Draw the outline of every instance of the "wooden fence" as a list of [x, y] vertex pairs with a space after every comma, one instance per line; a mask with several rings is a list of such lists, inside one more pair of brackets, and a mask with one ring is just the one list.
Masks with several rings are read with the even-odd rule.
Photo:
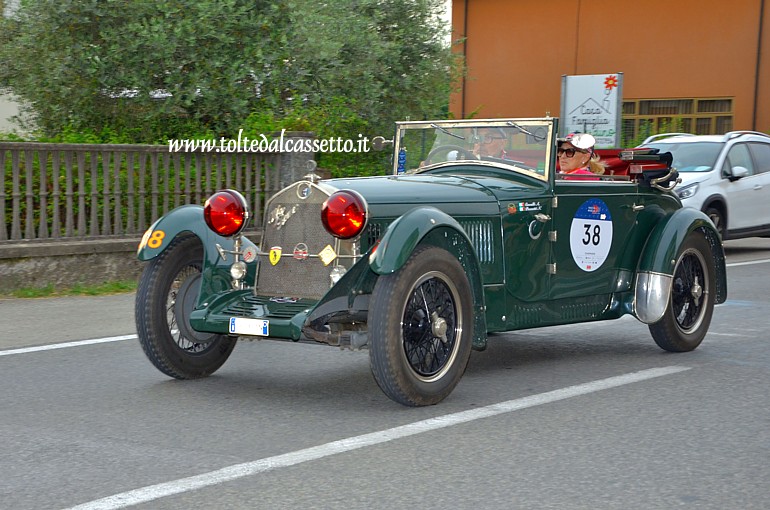
[[2, 177], [0, 192], [0, 209], [4, 216], [4, 224], [0, 232], [0, 244], [25, 240], [77, 239], [110, 237], [132, 237], [140, 234], [156, 219], [175, 207], [185, 204], [202, 204], [208, 196], [219, 189], [233, 188], [244, 194], [255, 217], [253, 225], [260, 225], [264, 201], [281, 188], [281, 153], [218, 153], [208, 152], [172, 153], [167, 146], [139, 145], [55, 144], [0, 142], [0, 170]]

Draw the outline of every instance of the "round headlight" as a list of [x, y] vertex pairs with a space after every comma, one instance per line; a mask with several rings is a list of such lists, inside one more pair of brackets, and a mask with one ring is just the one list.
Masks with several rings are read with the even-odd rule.
[[247, 268], [246, 263], [242, 261], [238, 261], [231, 266], [230, 271], [231, 276], [234, 280], [238, 280], [243, 279], [247, 272]]
[[356, 192], [349, 190], [342, 190], [334, 193], [325, 201], [322, 207], [321, 217], [324, 227], [331, 235], [343, 239], [350, 239], [360, 234], [366, 225], [367, 215], [366, 203], [363, 198]]
[[228, 237], [233, 236], [241, 232], [245, 227], [250, 217], [250, 214], [246, 200], [240, 193], [234, 190], [227, 189], [218, 192], [208, 198], [204, 204], [204, 218], [206, 223], [209, 228], [221, 236]]

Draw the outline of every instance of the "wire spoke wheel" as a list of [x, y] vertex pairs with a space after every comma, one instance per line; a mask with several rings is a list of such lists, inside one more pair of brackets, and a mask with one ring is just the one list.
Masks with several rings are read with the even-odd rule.
[[199, 284], [201, 269], [198, 265], [188, 265], [180, 270], [171, 283], [167, 297], [166, 316], [169, 332], [175, 344], [182, 350], [190, 354], [203, 353], [217, 336], [210, 334], [203, 334], [193, 331], [188, 326], [188, 314], [198, 295], [197, 288], [193, 284]]
[[668, 305], [661, 320], [648, 326], [655, 341], [662, 349], [673, 352], [684, 352], [693, 350], [701, 343], [707, 332], [713, 313], [715, 301], [715, 264], [709, 243], [701, 232], [695, 230], [683, 243], [674, 268]]
[[189, 323], [190, 315], [196, 306], [201, 287], [203, 250], [198, 238], [192, 235], [178, 236], [160, 255], [148, 262], [140, 278], [135, 305], [135, 314], [138, 337], [146, 356], [161, 372], [178, 379], [190, 379], [208, 376], [219, 368], [231, 353], [238, 338], [219, 334], [195, 331]]
[[698, 327], [704, 316], [706, 302], [710, 289], [704, 287], [706, 284], [705, 261], [700, 253], [694, 250], [688, 250], [682, 256], [675, 272], [672, 290], [672, 304], [677, 323], [683, 332], [688, 333]]
[[462, 318], [458, 314], [455, 304], [457, 291], [444, 274], [432, 272], [424, 276], [423, 280], [417, 283], [405, 307], [402, 324], [402, 332], [404, 353], [410, 366], [420, 378], [427, 381], [442, 375], [442, 371], [449, 365], [456, 354], [457, 338], [462, 332]]
[[395, 401], [408, 406], [432, 405], [439, 402], [448, 396], [461, 379], [469, 359], [473, 335], [473, 295], [467, 275], [457, 258], [444, 249], [426, 245], [415, 250], [403, 266], [394, 273], [379, 277], [372, 294], [368, 317], [370, 364], [375, 380], [386, 395]]

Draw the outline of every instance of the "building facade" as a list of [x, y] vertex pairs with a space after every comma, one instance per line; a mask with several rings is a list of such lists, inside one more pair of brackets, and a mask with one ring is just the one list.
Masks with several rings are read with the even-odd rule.
[[460, 88], [451, 96], [450, 109], [456, 118], [559, 116], [562, 76], [623, 73], [623, 139], [632, 140], [650, 133], [673, 130], [702, 134], [722, 133], [732, 130], [770, 131], [770, 4], [770, 0], [735, 0], [731, 2], [679, 0], [454, 0], [452, 8], [453, 37], [461, 42], [454, 47], [465, 57], [467, 71]]

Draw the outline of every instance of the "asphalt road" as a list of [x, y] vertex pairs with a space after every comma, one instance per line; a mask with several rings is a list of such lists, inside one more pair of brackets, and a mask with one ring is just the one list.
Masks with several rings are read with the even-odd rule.
[[[168, 379], [150, 365], [133, 337], [133, 295], [0, 301], [0, 495], [1, 509], [125, 508], [168, 509], [211, 508], [418, 508], [649, 509], [693, 508], [722, 509], [770, 508], [770, 353], [768, 349], [770, 239], [727, 242], [729, 301], [716, 309], [709, 334], [701, 347], [690, 354], [667, 354], [655, 346], [646, 327], [634, 319], [517, 332], [491, 337], [489, 350], [474, 354], [463, 380], [450, 397], [435, 407], [411, 409], [394, 404], [380, 392], [369, 373], [367, 352], [340, 351], [326, 346], [269, 341], [241, 342], [223, 368], [207, 380], [182, 382]], [[65, 342], [76, 344], [46, 351], [40, 348]]]

